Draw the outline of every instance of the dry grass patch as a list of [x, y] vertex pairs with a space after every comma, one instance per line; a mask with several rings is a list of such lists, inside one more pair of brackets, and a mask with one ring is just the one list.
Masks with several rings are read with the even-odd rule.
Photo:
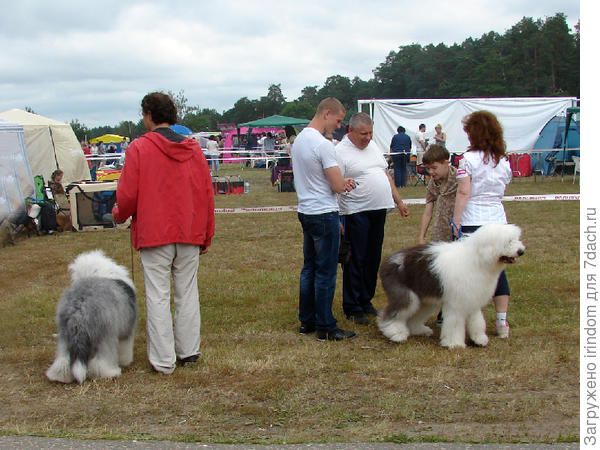
[[[359, 441], [554, 442], [578, 438], [579, 202], [506, 203], [509, 219], [523, 227], [527, 254], [507, 271], [513, 293], [509, 316], [512, 336], [507, 342], [491, 337], [489, 347], [450, 351], [440, 347], [436, 338], [412, 338], [401, 346], [385, 340], [374, 324], [356, 327], [345, 320], [341, 309], [341, 275], [338, 281], [334, 312], [342, 328], [356, 329], [359, 337], [343, 343], [322, 343], [297, 333], [297, 291], [302, 258], [301, 230], [295, 213], [217, 215], [217, 234], [209, 253], [201, 258], [199, 280], [202, 320], [202, 360], [197, 366], [176, 370], [172, 377], [152, 373], [146, 360], [144, 291], [139, 255], [134, 254], [133, 265], [141, 315], [136, 338], [134, 363], [118, 379], [87, 382], [83, 386], [52, 384], [43, 375], [54, 357], [54, 313], [57, 299], [69, 281], [66, 266], [80, 252], [99, 247], [119, 262], [131, 268], [128, 230], [67, 234], [20, 240], [16, 246], [2, 249], [3, 269], [0, 273], [0, 357], [4, 367], [0, 393], [4, 406], [0, 415], [0, 433], [97, 438], [163, 439], [211, 442], [254, 442], [258, 443]], [[251, 194], [217, 198], [217, 207], [295, 205], [295, 193], [278, 193], [269, 184], [267, 171], [226, 169], [251, 179]], [[408, 220], [393, 214], [387, 218], [384, 254], [415, 243], [422, 206], [413, 206]], [[507, 194], [578, 192], [577, 187], [554, 178], [535, 183], [531, 180], [512, 182]], [[423, 186], [402, 190], [404, 198], [423, 198]], [[487, 306], [488, 333], [492, 335], [494, 310]], [[382, 290], [378, 289], [374, 303], [379, 307], [386, 305]]]

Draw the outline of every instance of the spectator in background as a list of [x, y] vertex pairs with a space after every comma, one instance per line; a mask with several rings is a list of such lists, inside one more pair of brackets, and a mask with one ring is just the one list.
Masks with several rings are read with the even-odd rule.
[[435, 144], [445, 147], [446, 145], [446, 133], [442, 131], [442, 125], [438, 123], [435, 127], [435, 134], [434, 136]]
[[105, 156], [106, 152], [106, 148], [102, 141], [98, 141], [97, 146], [97, 156], [100, 158], [96, 161], [98, 162], [97, 166], [97, 170], [103, 167], [106, 163]]
[[260, 132], [260, 137], [258, 140], [259, 151], [264, 151], [264, 143], [266, 139], [267, 138], [266, 133], [262, 132], [261, 134]]
[[207, 144], [207, 149], [206, 154], [210, 161], [211, 167], [213, 172], [220, 170], [219, 157], [219, 148], [217, 140], [215, 136], [211, 135], [208, 139]]
[[55, 203], [57, 207], [56, 215], [58, 230], [61, 231], [71, 230], [72, 226], [70, 208], [70, 203], [62, 183], [64, 172], [60, 169], [56, 169], [51, 175], [51, 179], [48, 183]]
[[[163, 93], [155, 92], [146, 95], [141, 101], [143, 122], [148, 132], [129, 145], [127, 158], [117, 188], [117, 202], [113, 208], [113, 218], [120, 223], [131, 217], [132, 244], [140, 252], [144, 277], [147, 316], [146, 321], [148, 358], [153, 370], [168, 375], [175, 370], [177, 359], [183, 365], [192, 364], [198, 360], [200, 353], [200, 312], [198, 290], [198, 277], [199, 256], [207, 252], [214, 234], [214, 201], [211, 177], [206, 160], [199, 145], [195, 140], [186, 138], [173, 131], [169, 126], [176, 123], [177, 110], [171, 97]], [[175, 313], [174, 327], [170, 308], [171, 280], [173, 284], [173, 298]]]
[[405, 187], [407, 184], [407, 165], [409, 160], [412, 143], [410, 137], [405, 132], [405, 128], [400, 125], [397, 129], [397, 134], [393, 136], [390, 146], [390, 151], [392, 154], [392, 158], [394, 169], [394, 175], [395, 187]]
[[425, 135], [426, 131], [426, 125], [424, 124], [420, 124], [419, 126], [419, 130], [417, 134], [417, 141], [419, 145], [420, 148], [417, 150], [423, 152], [427, 149], [428, 140]]
[[117, 164], [118, 168], [122, 168], [125, 164], [127, 148], [129, 147], [129, 143], [127, 142], [126, 138], [123, 138], [123, 140], [120, 144], [120, 151], [121, 155], [120, 156]]
[[[251, 133], [249, 128], [245, 148], [246, 152], [247, 150], [246, 157], [253, 158], [258, 149], [258, 143], [256, 135]], [[246, 162], [246, 166], [253, 166], [252, 159], [251, 159]]]
[[[81, 141], [81, 144], [82, 150], [87, 159], [88, 156], [91, 155], [91, 151], [90, 147], [85, 141]], [[90, 160], [88, 158], [87, 163], [88, 163], [88, 167], [91, 167], [92, 164]]]
[[[110, 143], [107, 147], [107, 153], [113, 155], [117, 153], [117, 147], [114, 143]], [[113, 158], [106, 160], [106, 164], [108, 165], [112, 165], [119, 161], [117, 160], [119, 159], [111, 159]]]
[[273, 154], [273, 153], [275, 149], [275, 141], [271, 132], [267, 132], [265, 140], [264, 138], [263, 146], [263, 150], [268, 154]]
[[416, 136], [418, 145], [416, 150], [417, 160], [417, 164], [422, 164], [422, 154], [426, 151], [428, 144], [428, 139], [426, 136], [426, 124], [419, 124], [419, 130]]
[[98, 154], [98, 147], [96, 143], [92, 143], [90, 147], [90, 159], [88, 162], [90, 165], [90, 172], [91, 178], [94, 182], [96, 179], [96, 172], [100, 164], [100, 160], [98, 158], [97, 160]]

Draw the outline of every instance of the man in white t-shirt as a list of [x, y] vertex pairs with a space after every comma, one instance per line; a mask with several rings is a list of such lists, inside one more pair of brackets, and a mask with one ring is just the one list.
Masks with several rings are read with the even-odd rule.
[[265, 132], [261, 133], [261, 137], [258, 140], [258, 144], [260, 148], [260, 151], [264, 151], [264, 144], [267, 137], [265, 133], [263, 133]]
[[337, 194], [350, 191], [354, 188], [354, 180], [342, 177], [336, 158], [334, 145], [322, 135], [339, 127], [345, 116], [345, 108], [336, 98], [327, 98], [320, 102], [314, 117], [305, 129], [295, 139], [292, 154], [294, 181], [298, 199], [298, 217], [302, 227], [304, 240], [303, 245], [304, 264], [300, 276], [299, 309], [300, 333], [307, 334], [316, 331], [318, 340], [341, 340], [355, 336], [355, 332], [339, 329], [332, 311], [333, 298], [335, 291], [340, 230], [337, 198]]
[[422, 160], [422, 156], [427, 149], [428, 143], [428, 139], [426, 135], [426, 125], [422, 123], [419, 126], [419, 130], [416, 137], [418, 144], [416, 149], [417, 161], [418, 164], [421, 164]]
[[357, 113], [349, 121], [349, 132], [336, 147], [338, 163], [344, 177], [349, 177], [355, 180], [356, 187], [353, 191], [339, 195], [340, 214], [343, 218], [344, 226], [344, 239], [350, 243], [351, 253], [350, 260], [343, 266], [343, 310], [348, 318], [358, 324], [369, 324], [368, 315], [376, 315], [377, 311], [371, 303], [376, 288], [384, 235], [384, 228], [388, 209], [396, 207], [404, 218], [410, 213], [403, 202], [387, 169], [388, 165], [379, 147], [372, 141], [373, 123], [370, 117], [364, 113]]
[[216, 137], [211, 135], [208, 139], [206, 146], [206, 154], [209, 160], [209, 164], [211, 164], [211, 169], [213, 173], [220, 170], [219, 156], [219, 146]]

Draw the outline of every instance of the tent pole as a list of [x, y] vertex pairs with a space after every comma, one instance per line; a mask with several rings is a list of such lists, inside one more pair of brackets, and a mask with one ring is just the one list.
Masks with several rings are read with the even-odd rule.
[[51, 141], [53, 148], [53, 152], [57, 169], [59, 169], [60, 168], [57, 157], [56, 152], [56, 148], [53, 137], [51, 125], [48, 128]]
[[564, 182], [565, 162], [566, 162], [567, 140], [568, 134], [573, 113], [571, 112], [567, 112], [566, 121], [566, 126], [564, 135], [563, 148], [563, 161], [561, 173], [561, 182]]

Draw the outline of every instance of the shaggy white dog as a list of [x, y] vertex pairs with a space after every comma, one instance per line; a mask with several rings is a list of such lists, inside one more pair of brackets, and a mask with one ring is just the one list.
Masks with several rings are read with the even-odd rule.
[[121, 375], [120, 366], [128, 366], [133, 360], [133, 347], [137, 313], [137, 305], [134, 285], [126, 269], [104, 255], [102, 251], [97, 250], [81, 254], [68, 266], [71, 276], [71, 285], [65, 290], [58, 304], [56, 319], [59, 333], [55, 360], [45, 374], [50, 380], [69, 383], [75, 380], [80, 384], [87, 378], [92, 379], [114, 377]]
[[388, 306], [378, 315], [378, 325], [383, 334], [391, 340], [397, 342], [405, 341], [409, 335], [430, 335], [434, 332], [424, 323], [441, 308], [443, 317], [441, 332], [441, 345], [448, 348], [465, 347], [465, 333], [476, 345], [484, 346], [488, 343], [485, 320], [481, 310], [493, 297], [499, 276], [506, 264], [514, 263], [516, 258], [524, 254], [525, 248], [520, 239], [521, 231], [518, 226], [490, 224], [480, 227], [477, 231], [454, 242], [432, 243], [402, 250], [391, 255], [381, 264], [380, 277], [388, 299]]

